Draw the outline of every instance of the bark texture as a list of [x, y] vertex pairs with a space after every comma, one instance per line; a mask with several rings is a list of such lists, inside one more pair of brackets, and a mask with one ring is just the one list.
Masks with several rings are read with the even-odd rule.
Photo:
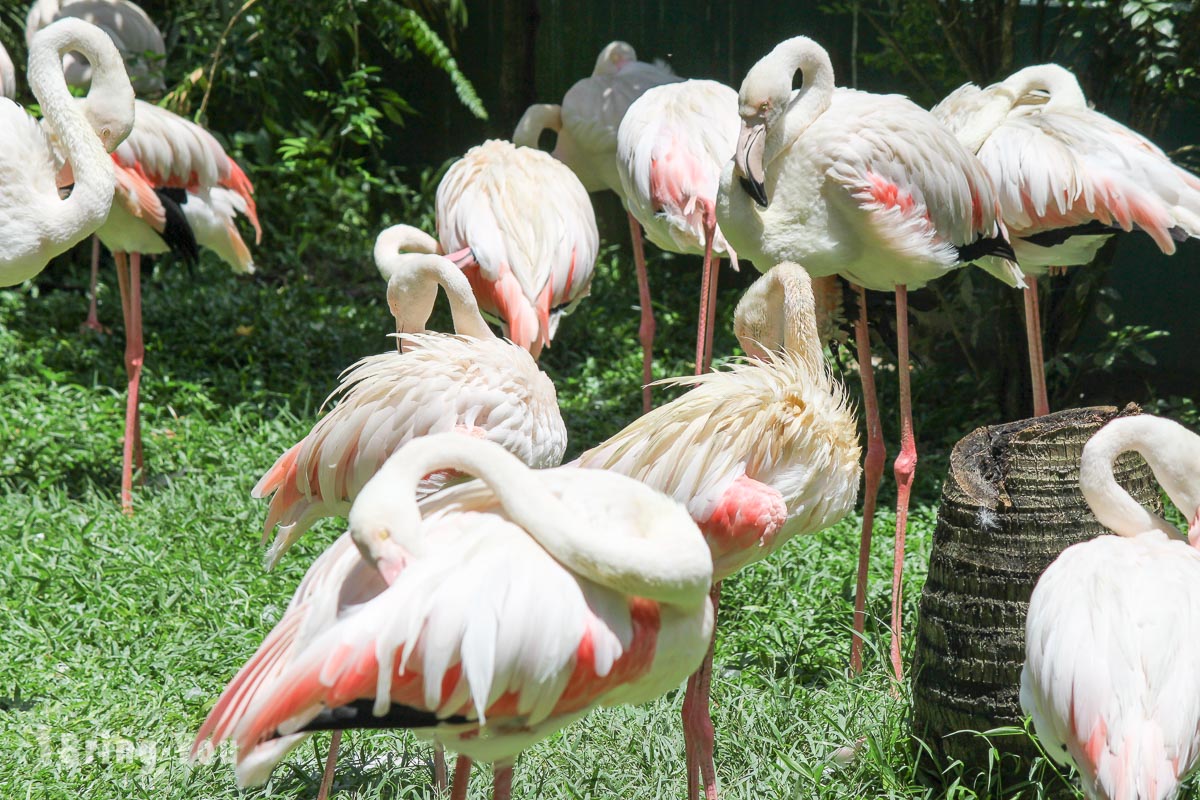
[[[1028, 600], [1039, 575], [1067, 546], [1107, 533], [1088, 509], [1078, 486], [1078, 466], [1083, 444], [1112, 417], [1141, 413], [1132, 403], [1120, 412], [1111, 407], [1067, 410], [1039, 418], [977, 429], [955, 445], [939, 509], [928, 576], [919, 606], [918, 637], [913, 671], [914, 733], [930, 747], [941, 766], [960, 759], [969, 772], [989, 774], [1010, 784], [1028, 776], [1028, 762], [1037, 752], [1025, 736], [995, 737], [992, 743], [1018, 758], [1005, 758], [997, 775], [997, 765], [989, 762], [987, 741], [964, 731], [983, 731], [1004, 726], [1020, 726], [1022, 717], [1018, 699], [1019, 677], [1024, 658], [1024, 631]], [[1161, 513], [1159, 490], [1146, 463], [1134, 453], [1125, 453], [1115, 464], [1116, 479], [1142, 504]]]

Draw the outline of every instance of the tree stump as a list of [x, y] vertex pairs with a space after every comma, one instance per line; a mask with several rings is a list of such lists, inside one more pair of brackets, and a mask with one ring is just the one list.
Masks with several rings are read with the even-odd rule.
[[[943, 490], [926, 583], [920, 600], [917, 644], [913, 669], [914, 733], [930, 747], [941, 767], [961, 759], [968, 775], [989, 774], [1008, 783], [1028, 777], [1028, 763], [1038, 752], [1024, 735], [993, 738], [992, 744], [1017, 758], [1005, 758], [1000, 766], [989, 760], [989, 742], [968, 732], [1022, 724], [1018, 697], [1028, 599], [1040, 574], [1067, 546], [1107, 533], [1090, 512], [1079, 489], [1079, 461], [1084, 443], [1111, 418], [1142, 413], [1133, 403], [1119, 413], [1111, 407], [1068, 410], [1043, 417], [978, 429], [956, 443]], [[1159, 490], [1147, 465], [1136, 453], [1125, 453], [1115, 464], [1116, 479], [1142, 504], [1161, 513]]]

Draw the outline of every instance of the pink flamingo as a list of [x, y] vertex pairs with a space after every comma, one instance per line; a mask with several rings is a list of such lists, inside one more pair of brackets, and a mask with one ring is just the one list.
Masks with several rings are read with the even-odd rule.
[[[560, 105], [532, 105], [519, 122], [513, 137], [515, 143], [535, 148], [542, 131], [548, 128], [556, 132], [558, 140], [551, 155], [571, 167], [589, 192], [608, 190], [615, 192], [628, 209], [627, 197], [616, 164], [619, 127], [630, 106], [648, 89], [681, 80], [665, 64], [640, 62], [633, 47], [622, 41], [612, 41], [598, 56], [592, 76], [577, 81], [565, 95]], [[640, 225], [633, 213], [628, 213], [642, 312], [639, 334], [644, 356], [643, 377], [644, 412], [651, 408], [650, 390], [652, 353], [655, 325], [649, 290]]]
[[[618, 131], [617, 166], [628, 211], [639, 222], [650, 240], [667, 251], [704, 255], [696, 356], [696, 374], [708, 371], [711, 354], [719, 257], [713, 253], [726, 253], [737, 270], [737, 257], [716, 224], [715, 203], [722, 168], [735, 152], [739, 128], [736, 91], [713, 80], [688, 80], [650, 88], [628, 108]], [[644, 391], [649, 392], [650, 350], [644, 352]], [[644, 279], [644, 259], [640, 264], [639, 282]]]
[[[907, 291], [973, 261], [1009, 285], [1024, 285], [1005, 237], [994, 192], [983, 165], [930, 114], [900, 95], [878, 95], [834, 87], [834, 74], [827, 52], [808, 37], [795, 37], [780, 44], [749, 71], [738, 94], [743, 125], [736, 156], [723, 173], [717, 212], [722, 230], [741, 256], [761, 265], [789, 258], [801, 261], [813, 276], [840, 275], [859, 287], [860, 313], [856, 333], [868, 431], [863, 521], [851, 655], [852, 670], [860, 670], [867, 562], [877, 492], [885, 455], [871, 367], [864, 289], [896, 292], [902, 445], [894, 467], [898, 490], [891, 626], [891, 658], [896, 678], [900, 680], [901, 584], [908, 503], [917, 458], [912, 421], [908, 350]], [[803, 71], [803, 86], [791, 90], [795, 71]]]
[[[389, 352], [368, 357], [349, 368], [331, 397], [339, 397], [337, 405], [299, 442], [287, 450], [253, 488], [253, 497], [271, 497], [263, 539], [278, 525], [279, 529], [267, 558], [270, 567], [319, 518], [346, 515], [361, 489], [393, 452], [410, 440], [433, 433], [456, 430], [496, 442], [534, 469], [558, 466], [566, 449], [567, 433], [558, 408], [554, 386], [527, 351], [495, 336], [482, 317], [468, 281], [451, 261], [434, 253], [438, 242], [410, 226], [394, 226], [380, 233], [375, 244], [375, 262], [388, 279], [388, 298], [406, 353]], [[424, 331], [440, 285], [449, 300], [456, 336]], [[436, 475], [420, 484], [419, 499], [445, 485], [446, 475]]]
[[[719, 596], [720, 580], [745, 566], [770, 555], [792, 536], [815, 532], [835, 524], [854, 508], [860, 476], [860, 453], [855, 420], [842, 387], [825, 366], [817, 332], [811, 281], [802, 267], [782, 263], [760, 278], [747, 292], [735, 311], [735, 333], [750, 359], [727, 370], [672, 381], [696, 384], [690, 392], [638, 419], [613, 437], [580, 456], [573, 466], [605, 469], [634, 477], [685, 504], [707, 540], [714, 564], [714, 610]], [[698, 772], [708, 799], [717, 797], [709, 698], [712, 650], [689, 682], [682, 711], [688, 763], [688, 799], [696, 798]]]
[[544, 152], [492, 139], [469, 150], [464, 157], [452, 165], [436, 191], [438, 238], [451, 259], [461, 263], [483, 310], [500, 318], [504, 334], [536, 358], [555, 334], [559, 320], [589, 293], [599, 242], [593, 210], [586, 191], [573, 172]]
[[17, 78], [15, 68], [10, 56], [1, 42], [0, 44], [0, 98], [15, 99], [17, 90]]
[[997, 188], [1002, 214], [1019, 264], [1026, 275], [1025, 315], [1036, 416], [1049, 413], [1037, 289], [1037, 277], [1054, 268], [1090, 263], [1099, 247], [1115, 233], [1137, 229], [1148, 234], [1164, 254], [1174, 254], [1176, 242], [1200, 235], [1200, 177], [1174, 165], [1162, 150], [1139, 134], [1089, 107], [1074, 75], [1056, 64], [1023, 68], [1004, 81], [982, 89], [970, 83], [959, 88], [932, 110], [984, 164]]
[[[197, 242], [213, 248], [239, 272], [253, 272], [251, 256], [235, 225], [235, 212], [247, 215], [256, 232], [256, 242], [261, 236], [251, 182], [235, 161], [228, 156], [213, 136], [199, 126], [157, 106], [137, 100], [134, 131], [112, 155], [117, 175], [117, 192], [108, 221], [96, 232], [100, 240], [115, 256], [126, 329], [126, 369], [129, 376], [123, 456], [121, 499], [123, 511], [132, 514], [132, 476], [134, 460], [141, 467], [141, 441], [138, 405], [139, 386], [144, 357], [141, 316], [140, 254], [173, 251], [188, 260], [197, 258]], [[97, 327], [94, 285], [88, 325]]]
[[[40, 273], [51, 259], [69, 249], [95, 231], [110, 214], [115, 183], [114, 168], [106, 150], [115, 149], [132, 128], [134, 109], [133, 92], [116, 48], [99, 29], [77, 20], [64, 20], [43, 30], [33, 41], [29, 54], [28, 81], [45, 117], [41, 126], [13, 101], [0, 97], [0, 138], [6, 143], [0, 150], [0, 287], [20, 283]], [[61, 53], [70, 50], [84, 51], [97, 67], [92, 87], [85, 99], [78, 101], [71, 96], [62, 73]], [[74, 174], [74, 186], [65, 200], [59, 195], [57, 147]]]
[[[1096, 518], [1118, 536], [1103, 536], [1068, 547], [1044, 572], [1030, 598], [1026, 628], [1026, 660], [1021, 674], [1020, 705], [1031, 715], [1040, 741], [1054, 759], [1078, 768], [1086, 795], [1094, 800], [1171, 799], [1177, 796], [1181, 779], [1200, 763], [1200, 695], [1193, 677], [1200, 668], [1200, 645], [1190, 633], [1200, 627], [1200, 442], [1199, 436], [1170, 420], [1145, 415], [1115, 419], [1094, 435], [1084, 448], [1080, 468], [1080, 487]], [[1139, 505], [1112, 476], [1115, 457], [1131, 449], [1141, 454], [1190, 525], [1190, 545], [1172, 525]]]
[[[711, 559], [694, 522], [678, 504], [634, 480], [611, 473], [565, 469], [532, 471], [497, 444], [447, 432], [414, 440], [395, 453], [361, 492], [350, 513], [350, 530], [312, 566], [280, 623], [226, 688], [199, 731], [192, 754], [210, 737], [215, 746], [230, 737], [238, 742], [237, 776], [240, 785], [262, 783], [276, 763], [311, 730], [333, 727], [409, 727], [462, 753], [452, 798], [465, 798], [469, 758], [495, 763], [495, 799], [510, 798], [512, 765], [519, 752], [598, 706], [646, 702], [674, 687], [701, 662], [712, 634]], [[429, 497], [418, 506], [415, 495], [421, 476], [438, 469], [461, 470], [482, 479]]]

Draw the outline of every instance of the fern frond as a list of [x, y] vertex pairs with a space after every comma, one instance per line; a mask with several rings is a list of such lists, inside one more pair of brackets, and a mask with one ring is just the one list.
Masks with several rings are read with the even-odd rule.
[[472, 84], [460, 70], [449, 49], [438, 35], [418, 13], [411, 9], [403, 9], [399, 11], [398, 19], [402, 30], [419, 52], [425, 55], [438, 68], [445, 72], [451, 80], [458, 98], [471, 113], [481, 120], [488, 120], [488, 115]]

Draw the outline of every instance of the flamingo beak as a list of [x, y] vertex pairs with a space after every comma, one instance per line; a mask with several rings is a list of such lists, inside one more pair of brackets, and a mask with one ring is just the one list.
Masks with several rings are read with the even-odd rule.
[[743, 188], [755, 201], [758, 205], [765, 209], [769, 203], [764, 184], [764, 174], [763, 157], [766, 128], [765, 123], [751, 124], [743, 122], [735, 154], [735, 165], [741, 173], [739, 179]]
[[465, 269], [477, 263], [472, 249], [468, 247], [461, 250], [446, 255], [446, 257], [460, 269]]

